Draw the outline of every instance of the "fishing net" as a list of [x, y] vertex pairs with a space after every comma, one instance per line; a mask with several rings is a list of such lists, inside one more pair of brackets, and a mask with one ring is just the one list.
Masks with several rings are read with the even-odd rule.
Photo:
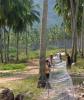
[[62, 61], [63, 62], [57, 61], [57, 64], [55, 61], [51, 69], [50, 77], [47, 83], [47, 87], [45, 88], [47, 88], [46, 92], [44, 92], [43, 100], [75, 100], [74, 95], [74, 90], [72, 80], [70, 76], [67, 71], [66, 64], [66, 62]]

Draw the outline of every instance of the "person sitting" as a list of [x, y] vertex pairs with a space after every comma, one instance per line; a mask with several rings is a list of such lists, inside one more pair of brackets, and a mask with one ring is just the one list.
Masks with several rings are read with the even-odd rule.
[[67, 59], [66, 57], [66, 63], [68, 68], [71, 68], [71, 58], [69, 54], [66, 55]]
[[48, 89], [51, 89], [51, 86], [49, 82], [49, 78], [51, 69], [50, 68], [50, 64], [49, 60], [46, 60], [45, 72], [46, 78], [46, 86], [44, 86]]
[[[47, 88], [50, 88], [50, 85], [48, 79], [49, 81], [50, 69], [50, 64], [49, 60], [46, 60], [45, 62], [46, 66], [45, 64], [44, 74], [46, 74], [44, 76], [40, 76], [39, 79], [37, 87], [40, 88], [45, 88], [47, 86]], [[43, 78], [44, 78], [44, 79], [43, 80]], [[46, 84], [47, 84], [48, 85], [46, 85]]]
[[62, 62], [62, 56], [60, 52], [59, 54], [60, 62]]
[[45, 72], [46, 78], [49, 79], [50, 69], [50, 64], [49, 60], [46, 60]]

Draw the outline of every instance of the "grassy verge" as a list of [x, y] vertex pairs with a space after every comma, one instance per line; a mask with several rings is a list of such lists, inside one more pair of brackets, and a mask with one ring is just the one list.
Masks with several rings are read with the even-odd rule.
[[78, 60], [76, 64], [72, 66], [72, 68], [70, 70], [71, 73], [81, 74], [82, 73], [83, 75], [84, 71], [84, 59], [80, 58], [78, 58]]
[[[39, 55], [40, 51], [38, 50], [33, 51], [35, 50], [31, 51], [33, 50], [29, 51], [28, 56], [29, 59], [34, 59], [39, 58]], [[63, 52], [65, 50], [63, 49], [59, 49], [58, 48], [49, 50], [47, 48], [46, 54], [47, 52], [46, 56], [48, 56], [52, 54], [56, 54], [58, 52]], [[27, 58], [26, 57], [25, 53], [23, 52], [19, 52], [19, 56], [20, 60]], [[11, 55], [15, 60], [15, 56], [16, 56], [14, 52], [13, 51]]]
[[79, 85], [83, 83], [84, 79], [84, 78], [78, 77], [72, 77], [73, 84], [75, 85]]
[[40, 95], [43, 90], [42, 89], [38, 89], [37, 86], [38, 77], [36, 76], [31, 76], [27, 78], [27, 79], [15, 81], [13, 82], [9, 82], [1, 84], [0, 83], [0, 88], [9, 88], [13, 90], [15, 95], [21, 93], [25, 94], [29, 94], [30, 92], [30, 95], [26, 95], [25, 98], [25, 100], [37, 100], [38, 96]]
[[0, 64], [0, 70], [22, 70], [27, 66], [25, 64]]
[[[78, 60], [76, 64], [72, 66], [72, 68], [68, 71], [72, 74], [77, 74], [75, 75], [79, 74], [77, 75], [82, 74], [84, 74], [84, 59], [80, 58], [78, 58]], [[83, 77], [72, 77], [72, 80], [74, 85], [78, 85], [82, 83], [83, 83], [84, 79]]]

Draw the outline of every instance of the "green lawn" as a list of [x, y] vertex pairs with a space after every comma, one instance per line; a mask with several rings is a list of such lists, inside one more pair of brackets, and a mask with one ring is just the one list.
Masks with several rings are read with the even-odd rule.
[[0, 70], [22, 70], [27, 66], [25, 64], [0, 64]]
[[[40, 51], [38, 50], [29, 50], [28, 55], [29, 60], [30, 59], [34, 59], [39, 58], [39, 55]], [[58, 48], [49, 50], [47, 48], [46, 54], [47, 52], [46, 56], [48, 56], [52, 54], [56, 54], [58, 52], [63, 52], [64, 50], [65, 49], [61, 49]], [[26, 57], [26, 56], [24, 52], [19, 51], [19, 59], [22, 60], [24, 59], [25, 61]], [[15, 59], [16, 53], [15, 52], [11, 52], [10, 55], [11, 57]]]
[[[21, 93], [25, 94], [25, 100], [37, 100], [37, 99], [40, 95], [43, 90], [38, 88], [37, 87], [38, 77], [36, 76], [31, 76], [26, 79], [22, 80], [18, 80], [14, 81], [1, 84], [0, 83], [0, 88], [8, 88], [12, 89], [15, 95]], [[30, 94], [29, 96], [27, 95]]]
[[[38, 77], [36, 76], [29, 76], [28, 78], [23, 80], [19, 80], [8, 82], [1, 84], [0, 83], [0, 88], [9, 88], [13, 90], [15, 95], [21, 93], [29, 94], [30, 92], [30, 96], [26, 95], [25, 98], [25, 100], [37, 100], [37, 99], [39, 96], [44, 90], [42, 89], [38, 89], [37, 87]], [[25, 69], [26, 65], [22, 63], [20, 64], [0, 64], [0, 70], [21, 70]], [[72, 73], [74, 73], [79, 74], [84, 73], [84, 59], [78, 58], [78, 60], [76, 64], [77, 65], [72, 66], [71, 70], [68, 70]], [[71, 78], [73, 79], [73, 83], [76, 84], [80, 84], [82, 83], [84, 79], [76, 78]], [[7, 73], [5, 74], [1, 74], [0, 78], [1, 77], [9, 77], [14, 75], [10, 73], [9, 74]], [[57, 50], [58, 51], [54, 50], [50, 50], [52, 51], [47, 51], [47, 55], [48, 57], [51, 53], [54, 54], [59, 51]], [[38, 54], [38, 51], [34, 51], [36, 52], [30, 53], [32, 54], [32, 58], [31, 59], [37, 56], [38, 56], [39, 52]]]
[[[84, 59], [80, 58], [78, 58], [78, 60], [76, 64], [72, 66], [72, 67], [69, 71], [70, 73], [74, 74], [78, 75], [76, 74], [80, 75], [78, 74], [84, 74]], [[82, 83], [83, 83], [84, 79], [83, 77], [72, 77], [73, 83], [74, 85], [78, 85]]]
[[84, 59], [80, 58], [78, 58], [78, 60], [76, 64], [72, 66], [71, 70], [69, 71], [72, 73], [81, 74], [82, 73], [83, 75], [84, 71]]
[[[38, 50], [34, 51], [29, 51], [29, 53], [28, 58], [31, 59], [38, 59], [39, 57], [39, 55], [40, 51]], [[57, 54], [55, 53], [59, 52], [59, 49], [53, 49], [55, 50], [48, 50], [46, 51], [46, 55], [47, 57], [51, 55], [52, 54]], [[23, 55], [26, 55], [23, 53], [21, 53], [19, 57], [21, 58], [19, 59], [23, 59], [27, 57]], [[62, 50], [63, 52], [63, 49], [60, 49], [61, 52]]]

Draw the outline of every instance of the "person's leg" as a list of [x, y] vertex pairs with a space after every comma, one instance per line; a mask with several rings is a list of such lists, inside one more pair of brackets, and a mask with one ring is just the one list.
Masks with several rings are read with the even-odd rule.
[[49, 73], [47, 73], [46, 75], [47, 81], [49, 78]]

